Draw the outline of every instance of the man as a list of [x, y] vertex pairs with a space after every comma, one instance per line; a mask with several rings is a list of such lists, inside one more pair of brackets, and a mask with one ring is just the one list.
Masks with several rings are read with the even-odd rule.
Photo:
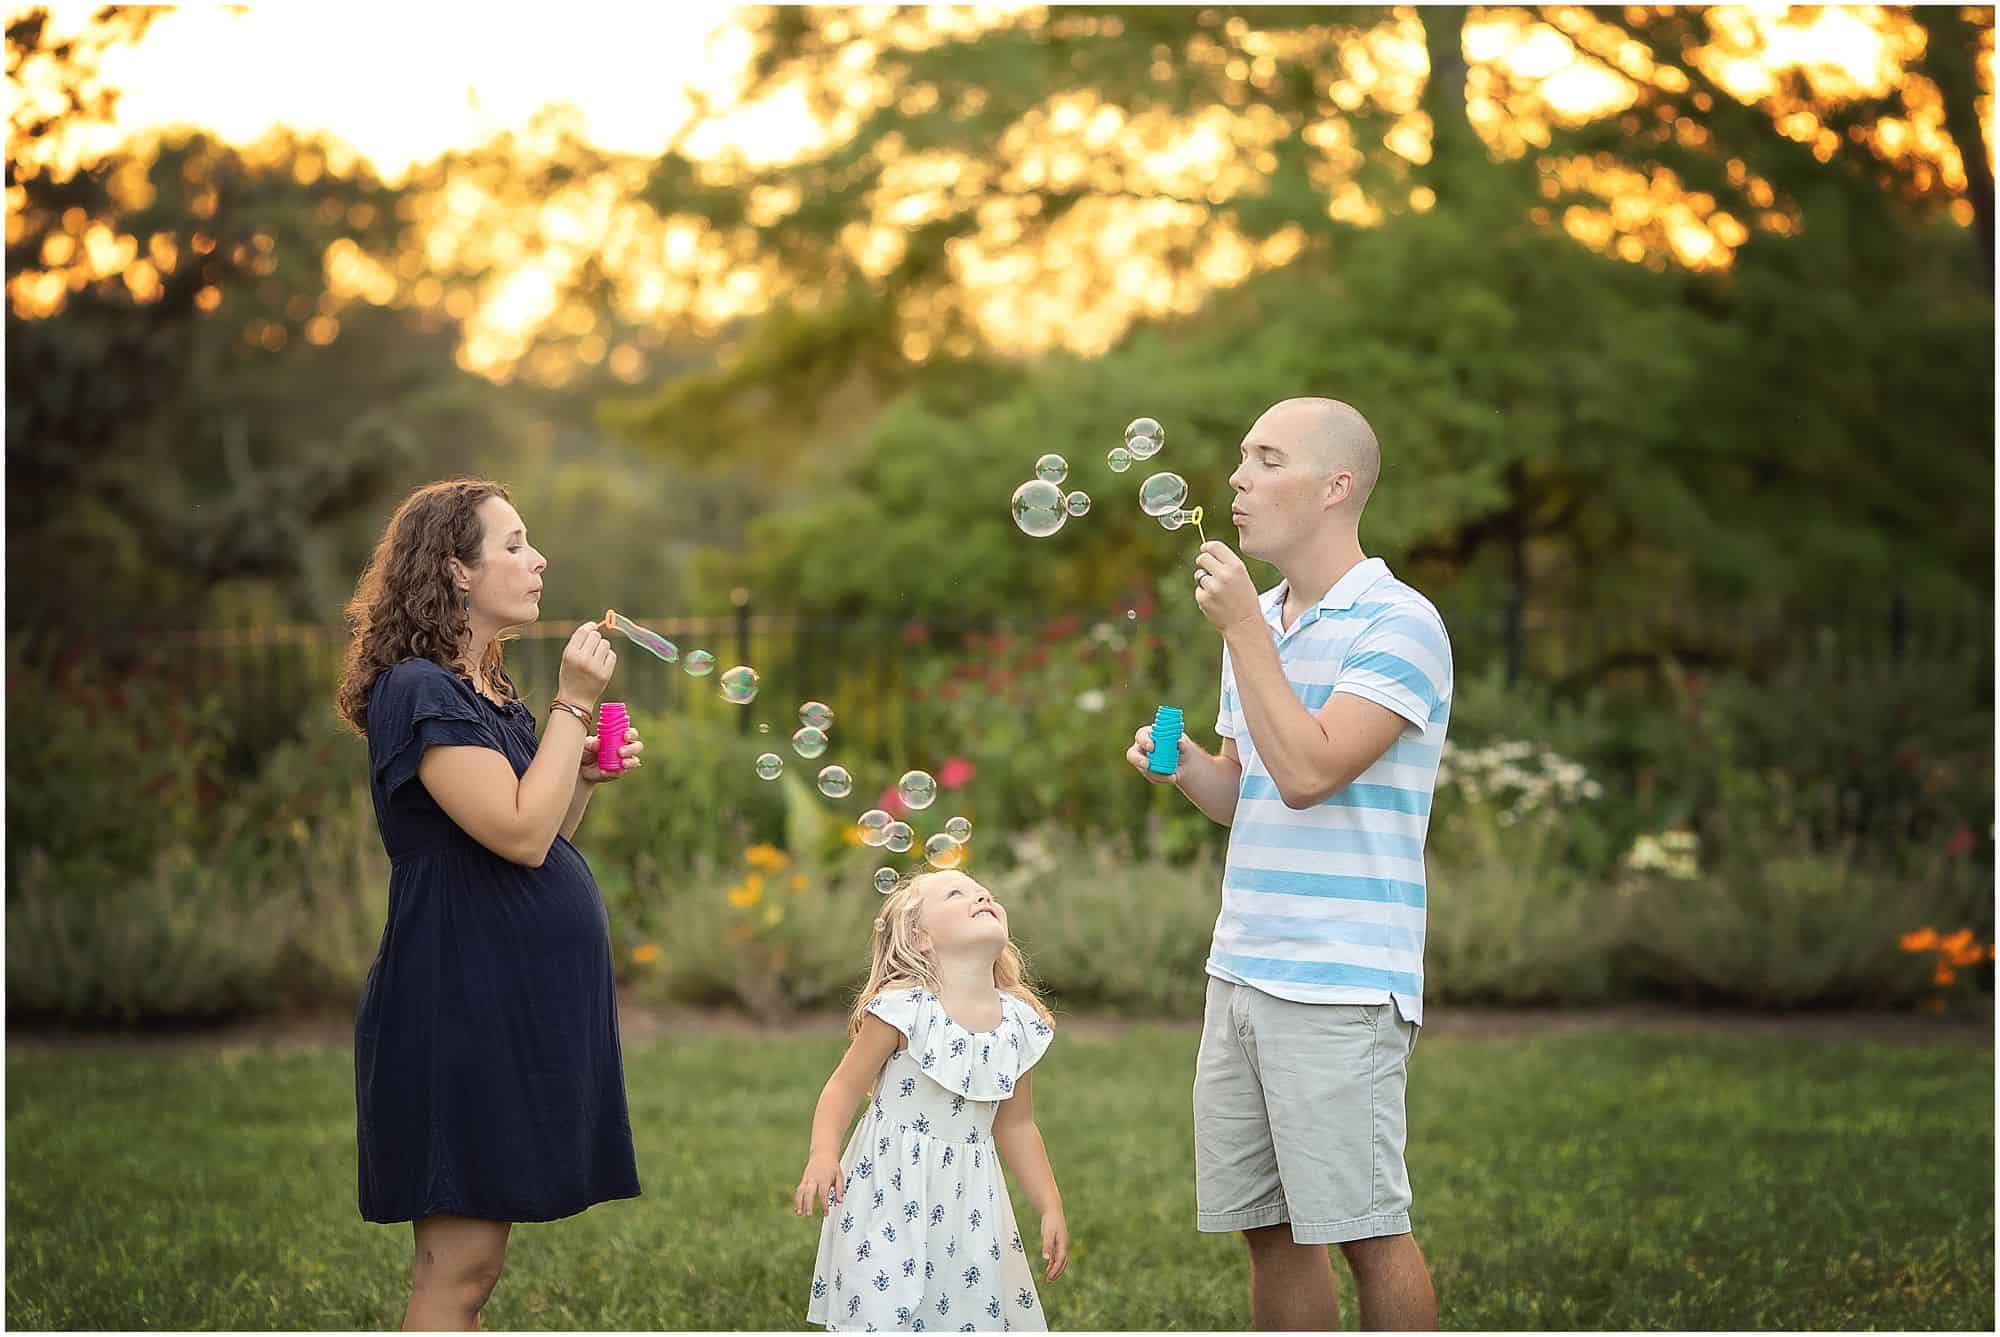
[[[1231, 483], [1242, 551], [1276, 565], [1284, 580], [1260, 597], [1242, 560], [1222, 542], [1203, 544], [1195, 573], [1195, 601], [1224, 638], [1218, 755], [1184, 737], [1171, 781], [1210, 818], [1231, 828], [1220, 911], [1207, 964], [1207, 1002], [1194, 1091], [1198, 1229], [1242, 1232], [1250, 1251], [1252, 1323], [1259, 1329], [1333, 1329], [1340, 1321], [1329, 1243], [1340, 1245], [1355, 1275], [1362, 1328], [1434, 1329], [1436, 1296], [1410, 1227], [1404, 1108], [1407, 1062], [1421, 1018], [1425, 890], [1423, 843], [1453, 687], [1449, 641], [1436, 608], [1359, 547], [1358, 522], [1380, 471], [1379, 445], [1361, 413], [1339, 401], [1302, 397], [1274, 405], [1249, 429]], [[1141, 728], [1126, 759], [1146, 775], [1151, 732]]]

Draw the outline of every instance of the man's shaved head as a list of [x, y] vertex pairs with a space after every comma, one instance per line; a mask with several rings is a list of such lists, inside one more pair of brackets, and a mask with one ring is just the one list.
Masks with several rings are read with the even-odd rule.
[[1285, 400], [1267, 410], [1260, 421], [1270, 430], [1295, 442], [1315, 473], [1326, 478], [1343, 471], [1353, 474], [1353, 489], [1343, 504], [1357, 518], [1372, 492], [1380, 473], [1380, 449], [1373, 430], [1360, 412], [1344, 402], [1321, 397], [1302, 397]]

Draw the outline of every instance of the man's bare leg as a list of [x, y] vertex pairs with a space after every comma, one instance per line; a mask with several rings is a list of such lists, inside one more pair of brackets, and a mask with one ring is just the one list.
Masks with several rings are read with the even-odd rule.
[[1432, 1331], [1437, 1329], [1437, 1302], [1425, 1259], [1410, 1233], [1351, 1241], [1340, 1246], [1353, 1272], [1356, 1286], [1360, 1326], [1367, 1331], [1414, 1330]]
[[1289, 1223], [1242, 1231], [1250, 1252], [1252, 1328], [1262, 1331], [1307, 1330], [1334, 1330], [1340, 1327], [1337, 1285], [1329, 1253], [1325, 1245], [1301, 1245], [1294, 1242]]

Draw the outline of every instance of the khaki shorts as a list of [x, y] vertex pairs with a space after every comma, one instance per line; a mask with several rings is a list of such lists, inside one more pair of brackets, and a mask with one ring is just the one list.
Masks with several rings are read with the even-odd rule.
[[1410, 1232], [1411, 1191], [1404, 1159], [1406, 1066], [1419, 1029], [1401, 1017], [1395, 1004], [1307, 1004], [1291, 1002], [1210, 976], [1193, 1096], [1198, 1229], [1226, 1232], [1290, 1223], [1296, 1243], [1329, 1244]]

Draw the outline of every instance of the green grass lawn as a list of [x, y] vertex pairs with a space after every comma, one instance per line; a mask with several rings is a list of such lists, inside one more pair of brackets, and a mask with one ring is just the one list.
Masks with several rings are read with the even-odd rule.
[[[1989, 1329], [1994, 1323], [1994, 1065], [1990, 1048], [1901, 1047], [1734, 1035], [1578, 1031], [1523, 1038], [1427, 1038], [1413, 1057], [1410, 1157], [1417, 1235], [1429, 1258], [1446, 1328], [1789, 1329]], [[356, 1216], [351, 1056], [341, 1049], [204, 1053], [23, 1052], [7, 1056], [6, 1321], [11, 1328], [369, 1328], [396, 1325], [406, 1298], [409, 1228], [364, 1225]], [[801, 1328], [818, 1228], [789, 1215], [813, 1100], [840, 1051], [837, 1027], [821, 1034], [762, 1037], [719, 1031], [628, 1046], [627, 1072], [645, 1196], [553, 1224], [516, 1227], [506, 1273], [485, 1313], [491, 1328]], [[1042, 1292], [1054, 1328], [1244, 1329], [1249, 1315], [1241, 1242], [1194, 1232], [1189, 1091], [1196, 1034], [1145, 1026], [1118, 1033], [1070, 1027], [1038, 1071], [1037, 1105], [1075, 1240], [1070, 1274]], [[1354, 1297], [1343, 1267], [1343, 1305], [1352, 1326]]]

